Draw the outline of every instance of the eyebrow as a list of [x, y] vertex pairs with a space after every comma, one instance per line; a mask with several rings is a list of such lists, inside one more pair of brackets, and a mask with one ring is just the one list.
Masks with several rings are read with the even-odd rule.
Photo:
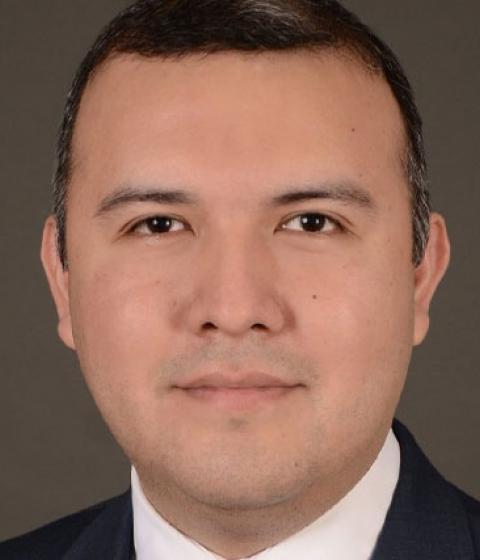
[[[351, 183], [329, 183], [318, 186], [304, 186], [300, 188], [292, 188], [281, 194], [275, 196], [267, 201], [267, 205], [278, 207], [310, 200], [332, 200], [361, 207], [371, 211], [376, 210], [376, 205], [368, 191], [358, 185]], [[186, 190], [177, 189], [173, 190], [161, 187], [147, 188], [139, 186], [134, 188], [129, 186], [120, 188], [104, 198], [96, 211], [95, 216], [102, 216], [120, 207], [134, 203], [151, 202], [159, 204], [182, 205], [194, 205], [200, 203], [200, 197]]]
[[196, 196], [183, 190], [171, 190], [160, 188], [124, 187], [117, 190], [103, 199], [100, 204], [96, 212], [95, 216], [105, 215], [115, 209], [132, 203], [145, 202], [153, 202], [159, 204], [170, 204], [191, 205], [199, 203], [199, 198]]
[[361, 186], [350, 183], [329, 183], [318, 186], [309, 186], [298, 189], [294, 189], [276, 196], [272, 200], [272, 205], [277, 206], [281, 206], [314, 199], [325, 199], [332, 200], [361, 207], [372, 211], [376, 210], [376, 205], [371, 195]]

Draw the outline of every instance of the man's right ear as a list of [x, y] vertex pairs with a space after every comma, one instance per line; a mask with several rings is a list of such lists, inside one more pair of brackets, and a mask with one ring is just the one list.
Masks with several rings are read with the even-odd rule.
[[49, 216], [44, 225], [41, 249], [41, 259], [55, 304], [58, 316], [58, 332], [59, 336], [66, 346], [75, 351], [75, 344], [73, 338], [69, 299], [69, 288], [68, 290], [69, 276], [68, 269], [64, 270], [57, 249], [57, 226], [54, 216]]

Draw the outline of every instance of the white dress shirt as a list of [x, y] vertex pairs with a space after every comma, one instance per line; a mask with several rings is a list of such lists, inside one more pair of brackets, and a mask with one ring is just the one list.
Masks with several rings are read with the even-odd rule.
[[[248, 558], [251, 560], [368, 560], [371, 556], [385, 520], [399, 476], [400, 464], [400, 452], [399, 445], [392, 431], [390, 431], [383, 447], [370, 469], [351, 491], [326, 513], [308, 526], [276, 545]], [[209, 551], [198, 543], [182, 534], [157, 513], [144, 495], [136, 470], [132, 466], [131, 477], [134, 529], [134, 542], [137, 560], [223, 560], [221, 557]]]

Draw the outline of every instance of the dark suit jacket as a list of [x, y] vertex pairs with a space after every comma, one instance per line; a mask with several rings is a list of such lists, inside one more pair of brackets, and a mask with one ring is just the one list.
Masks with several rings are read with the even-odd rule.
[[[372, 560], [480, 560], [480, 503], [468, 496], [441, 477], [422, 452], [409, 432], [403, 425], [395, 421], [393, 427], [401, 449], [401, 465], [399, 482]], [[57, 521], [24, 536], [7, 541], [0, 545], [0, 560], [131, 560], [133, 553], [132, 515], [131, 496], [129, 491], [117, 497]]]

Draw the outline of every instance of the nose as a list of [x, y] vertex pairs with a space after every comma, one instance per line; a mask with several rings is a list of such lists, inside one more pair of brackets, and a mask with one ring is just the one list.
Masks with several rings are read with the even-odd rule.
[[239, 242], [238, 238], [225, 238], [207, 246], [198, 256], [196, 264], [192, 271], [191, 294], [185, 301], [183, 322], [191, 332], [201, 336], [215, 333], [238, 337], [254, 331], [277, 334], [287, 327], [290, 315], [286, 301], [278, 291], [278, 271], [270, 250], [254, 240]]

